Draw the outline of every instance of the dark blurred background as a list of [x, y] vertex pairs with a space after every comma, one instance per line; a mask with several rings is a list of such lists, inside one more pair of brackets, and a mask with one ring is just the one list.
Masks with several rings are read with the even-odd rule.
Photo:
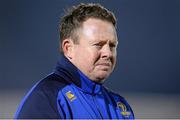
[[135, 115], [139, 118], [180, 118], [179, 112], [180, 102], [180, 20], [180, 0], [120, 0], [116, 1], [102, 0], [78, 0], [74, 1], [70, 0], [0, 0], [0, 114], [1, 118], [12, 118], [14, 112], [23, 97], [32, 86], [38, 81], [53, 71], [59, 56], [58, 45], [59, 38], [58, 25], [60, 21], [60, 17], [63, 15], [64, 11], [73, 5], [76, 5], [82, 2], [86, 3], [87, 2], [99, 3], [115, 13], [118, 21], [117, 30], [119, 38], [118, 56], [117, 67], [113, 73], [105, 83], [109, 88], [120, 93], [123, 96], [127, 98], [134, 109]]

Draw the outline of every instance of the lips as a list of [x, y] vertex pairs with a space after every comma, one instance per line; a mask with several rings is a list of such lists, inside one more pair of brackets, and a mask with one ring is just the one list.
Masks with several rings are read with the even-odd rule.
[[97, 65], [107, 66], [111, 66], [111, 63], [98, 63]]
[[111, 67], [112, 65], [112, 63], [108, 61], [106, 62], [99, 62], [95, 65], [100, 66]]

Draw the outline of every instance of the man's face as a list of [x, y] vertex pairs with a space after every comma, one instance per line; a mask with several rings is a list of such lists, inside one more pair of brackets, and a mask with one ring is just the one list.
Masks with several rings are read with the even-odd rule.
[[79, 43], [77, 44], [73, 44], [73, 49], [72, 51], [73, 55], [71, 60], [70, 61], [78, 68], [90, 79], [93, 81], [98, 82], [103, 82], [110, 74], [114, 68], [116, 61], [116, 52], [117, 44], [118, 44], [116, 31], [112, 23], [98, 19], [92, 18], [90, 18], [85, 21], [80, 29], [77, 33], [79, 37]]

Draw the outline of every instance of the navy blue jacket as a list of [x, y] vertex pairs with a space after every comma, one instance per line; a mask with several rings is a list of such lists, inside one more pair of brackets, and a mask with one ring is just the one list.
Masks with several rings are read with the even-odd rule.
[[68, 119], [82, 118], [95, 119], [133, 119], [134, 115], [132, 109], [124, 98], [112, 92], [103, 86], [102, 84], [96, 83], [90, 80], [71, 63], [67, 58], [62, 55], [60, 59], [54, 72], [46, 77], [40, 81], [30, 90], [21, 103], [15, 115], [15, 119], [24, 118], [35, 118], [40, 119], [38, 118]]

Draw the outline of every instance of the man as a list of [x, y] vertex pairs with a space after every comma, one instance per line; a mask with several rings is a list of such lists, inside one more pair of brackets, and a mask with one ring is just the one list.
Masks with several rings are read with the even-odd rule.
[[46, 77], [35, 85], [26, 96], [22, 102], [16, 114], [15, 118], [49, 118], [72, 119], [80, 118], [93, 119], [133, 119], [134, 115], [132, 110], [129, 105], [124, 98], [114, 93], [103, 86], [104, 80], [110, 75], [114, 68], [116, 61], [116, 50], [118, 43], [116, 31], [116, 20], [113, 14], [105, 8], [98, 4], [80, 4], [67, 13], [62, 18], [60, 28], [60, 47], [62, 54], [54, 72]]

